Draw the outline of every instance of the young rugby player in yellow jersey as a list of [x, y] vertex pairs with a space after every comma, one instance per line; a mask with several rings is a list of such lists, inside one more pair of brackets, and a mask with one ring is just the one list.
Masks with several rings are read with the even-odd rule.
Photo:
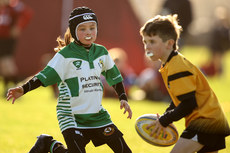
[[[144, 24], [140, 31], [141, 36], [142, 36], [146, 54], [152, 61], [161, 60], [162, 65], [159, 71], [161, 74], [167, 89], [171, 97], [172, 101], [171, 103], [163, 115], [159, 117], [151, 134], [157, 131], [157, 137], [162, 129], [164, 131], [167, 126], [173, 122], [179, 120], [184, 117], [186, 127], [171, 152], [174, 153], [192, 153], [196, 152], [200, 153], [205, 152], [211, 152], [216, 153], [221, 149], [225, 148], [225, 137], [230, 134], [230, 129], [223, 111], [214, 92], [210, 87], [205, 77], [197, 67], [195, 66], [181, 54], [177, 51], [178, 49], [177, 42], [179, 38], [182, 27], [178, 24], [177, 15], [162, 16], [158, 15]], [[147, 128], [150, 128], [155, 123], [150, 123]]]

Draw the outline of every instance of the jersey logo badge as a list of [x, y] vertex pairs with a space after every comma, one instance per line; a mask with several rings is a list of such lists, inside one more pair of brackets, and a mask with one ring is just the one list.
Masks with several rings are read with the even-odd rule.
[[102, 59], [100, 59], [98, 64], [100, 67], [100, 68], [104, 67], [104, 63]]
[[80, 60], [75, 61], [73, 62], [74, 66], [78, 69], [76, 70], [82, 69], [80, 68], [82, 64], [82, 61]]
[[106, 127], [104, 130], [103, 134], [106, 136], [109, 136], [113, 134], [115, 130], [113, 127]]

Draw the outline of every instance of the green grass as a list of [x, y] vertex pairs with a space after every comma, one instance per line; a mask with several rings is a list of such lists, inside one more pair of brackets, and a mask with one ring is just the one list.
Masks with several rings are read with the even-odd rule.
[[[42, 133], [46, 133], [54, 136], [54, 138], [62, 142], [64, 142], [62, 135], [59, 129], [56, 117], [56, 100], [53, 96], [51, 88], [45, 88], [41, 87], [25, 95], [22, 98], [18, 99], [14, 105], [7, 101], [2, 96], [0, 99], [0, 153], [23, 153], [28, 152], [35, 142], [36, 141], [36, 137]], [[169, 153], [172, 147], [155, 147], [143, 141], [136, 133], [134, 126], [136, 118], [143, 114], [152, 113], [163, 113], [168, 104], [169, 103], [144, 101], [134, 101], [130, 100], [130, 104], [133, 112], [133, 119], [127, 119], [127, 113], [125, 116], [122, 110], [119, 109], [119, 103], [117, 99], [104, 99], [102, 104], [109, 112], [113, 121], [124, 134], [124, 137], [127, 143], [133, 151], [133, 153], [148, 153], [152, 152], [161, 153]], [[230, 58], [230, 54], [227, 54], [224, 61], [226, 63], [224, 74], [219, 78], [215, 77], [209, 79], [210, 84], [218, 97], [229, 122], [230, 124], [230, 73], [228, 69], [230, 68], [230, 61], [226, 60]], [[187, 47], [183, 49], [183, 54], [194, 63], [198, 65], [202, 63], [202, 61], [208, 60], [208, 53], [206, 49], [201, 47]], [[96, 148], [90, 143], [86, 147], [87, 153], [105, 153], [103, 152], [112, 153], [109, 147], [105, 145]], [[180, 133], [184, 130], [184, 119], [174, 123]], [[230, 137], [227, 137], [226, 141], [227, 149], [219, 151], [219, 153], [226, 153], [230, 152]], [[3, 90], [0, 83], [0, 91]]]

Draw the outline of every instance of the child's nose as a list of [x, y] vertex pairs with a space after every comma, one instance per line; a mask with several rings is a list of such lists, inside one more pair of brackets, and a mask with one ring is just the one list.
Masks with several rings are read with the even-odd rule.
[[89, 28], [86, 32], [87, 34], [91, 34], [91, 30]]
[[150, 49], [150, 45], [148, 44], [145, 45], [145, 50], [149, 50]]

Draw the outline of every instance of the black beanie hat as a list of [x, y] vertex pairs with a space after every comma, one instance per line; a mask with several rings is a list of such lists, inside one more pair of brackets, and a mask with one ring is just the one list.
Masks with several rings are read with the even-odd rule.
[[69, 20], [69, 24], [70, 32], [75, 41], [79, 42], [79, 41], [76, 35], [76, 30], [79, 24], [82, 23], [90, 21], [95, 21], [98, 26], [98, 23], [97, 18], [95, 14], [90, 8], [84, 6], [82, 7], [78, 7], [73, 10], [70, 15]]

